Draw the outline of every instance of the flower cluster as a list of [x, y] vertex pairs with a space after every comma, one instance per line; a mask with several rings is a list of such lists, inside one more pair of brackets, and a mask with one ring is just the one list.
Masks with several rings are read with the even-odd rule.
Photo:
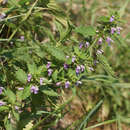
[[48, 72], [48, 76], [51, 76], [53, 71], [51, 68], [50, 68], [52, 63], [51, 62], [47, 62], [46, 68], [49, 70], [47, 70]]
[[41, 79], [40, 77], [40, 85], [43, 85], [43, 80], [46, 79], [42, 77]]
[[118, 34], [120, 34], [120, 31], [123, 29], [120, 27], [112, 27], [111, 30], [111, 34], [114, 34], [116, 32]]
[[28, 74], [27, 81], [30, 82], [32, 77], [32, 75], [30, 74]]
[[37, 94], [39, 90], [40, 89], [36, 86], [32, 86], [31, 89], [31, 93]]
[[80, 43], [79, 46], [80, 49], [84, 47], [87, 48], [89, 47], [90, 43], [88, 42], [84, 43]]
[[110, 18], [110, 22], [113, 22], [114, 21], [114, 17], [113, 14]]
[[76, 68], [76, 73], [77, 75], [81, 73], [82, 72], [84, 72], [85, 68], [85, 66], [83, 65], [78, 65]]

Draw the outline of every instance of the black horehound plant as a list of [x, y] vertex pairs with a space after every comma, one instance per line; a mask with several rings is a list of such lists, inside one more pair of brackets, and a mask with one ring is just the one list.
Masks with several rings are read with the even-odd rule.
[[[77, 94], [77, 89], [87, 89], [86, 84], [90, 85], [87, 82], [97, 83], [102, 94], [98, 96], [99, 102], [93, 110], [93, 107], [87, 117], [87, 118], [83, 116], [82, 120], [78, 123], [79, 128], [75, 125], [75, 129], [81, 129], [86, 127], [88, 120], [102, 105], [107, 97], [110, 97], [112, 102], [114, 105], [113, 111], [121, 108], [123, 101], [115, 96], [119, 94], [115, 86], [121, 86], [120, 81], [106, 59], [103, 49], [104, 46], [111, 47], [115, 44], [120, 37], [120, 31], [123, 29], [120, 27], [121, 21], [117, 12], [110, 14], [110, 16], [102, 16], [97, 20], [98, 24], [97, 27], [81, 25], [77, 27], [71, 21], [69, 17], [62, 8], [59, 7], [54, 0], [7, 0], [9, 1], [4, 0], [1, 2], [0, 13], [0, 125], [1, 129], [14, 130], [16, 129], [21, 130], [37, 129], [40, 125], [44, 129], [50, 128], [56, 125], [59, 120], [64, 116], [67, 104], [68, 106]], [[72, 96], [67, 98], [69, 100], [62, 100], [63, 95], [67, 90], [72, 91]], [[97, 73], [96, 69], [98, 65], [102, 65], [100, 69], [105, 70], [103, 74]], [[108, 87], [103, 87], [104, 84]]]

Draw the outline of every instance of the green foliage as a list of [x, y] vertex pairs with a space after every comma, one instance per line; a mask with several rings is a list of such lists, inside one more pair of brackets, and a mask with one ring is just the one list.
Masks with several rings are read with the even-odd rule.
[[86, 27], [87, 26], [79, 26], [81, 27], [77, 27], [75, 30], [75, 32], [76, 32], [84, 36], [84, 37], [93, 36], [97, 33], [96, 32], [94, 28], [95, 27], [90, 26]]
[[16, 79], [18, 79], [21, 83], [26, 84], [27, 80], [27, 75], [22, 69], [18, 69], [18, 71], [16, 71], [15, 76], [16, 74]]
[[[64, 114], [77, 114], [73, 108], [73, 104], [72, 100], [80, 99], [81, 104], [79, 105], [83, 111], [82, 116], [78, 115], [78, 120], [74, 120], [72, 124], [67, 124], [65, 129], [85, 129], [89, 123], [90, 120], [96, 115], [97, 117], [96, 122], [101, 120], [100, 117], [100, 113], [105, 113], [104, 118], [109, 117], [110, 120], [98, 124], [90, 127], [92, 128], [117, 121], [120, 127], [120, 121], [129, 124], [130, 102], [129, 103], [130, 94], [129, 71], [129, 47], [128, 43], [130, 39], [130, 35], [128, 32], [125, 37], [119, 34], [122, 30], [120, 27], [123, 22], [120, 16], [124, 16], [129, 0], [126, 0], [125, 4], [116, 11], [110, 10], [109, 15], [97, 17], [101, 13], [97, 14], [99, 7], [99, 1], [96, 0], [87, 8], [85, 0], [68, 1], [50, 0], [19, 0], [8, 0], [5, 4], [1, 2], [0, 0], [0, 81], [0, 129], [14, 130], [17, 129], [21, 130], [38, 129], [39, 125], [43, 129], [52, 128], [57, 125], [60, 119], [64, 119]], [[112, 33], [112, 28], [115, 28], [114, 33]], [[54, 129], [62, 129], [62, 125], [58, 128]], [[102, 5], [102, 9], [107, 5]], [[115, 20], [110, 21], [111, 17]], [[76, 10], [72, 10], [74, 6]], [[101, 43], [98, 42], [101, 38]]]
[[54, 96], [59, 96], [57, 93], [50, 89], [48, 90], [42, 90], [43, 93], [49, 96], [51, 96], [56, 97]]
[[103, 66], [103, 67], [108, 74], [112, 76], [114, 76], [114, 73], [112, 69], [108, 63], [106, 59], [103, 55], [98, 55], [98, 59], [99, 61]]
[[14, 104], [16, 100], [16, 97], [14, 93], [9, 89], [8, 88], [5, 92], [5, 94], [7, 97], [8, 102], [12, 104]]

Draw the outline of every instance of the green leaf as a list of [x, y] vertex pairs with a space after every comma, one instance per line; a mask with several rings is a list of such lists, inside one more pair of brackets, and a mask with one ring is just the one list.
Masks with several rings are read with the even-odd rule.
[[14, 129], [10, 120], [6, 117], [6, 122], [5, 120], [4, 125], [6, 129], [7, 130], [14, 130]]
[[13, 93], [14, 92], [9, 89], [8, 88], [5, 92], [5, 94], [8, 98], [8, 101], [12, 104], [14, 104], [16, 100], [16, 95]]
[[9, 110], [9, 107], [7, 106], [0, 106], [0, 112], [4, 111]]
[[80, 53], [79, 47], [75, 46], [77, 47], [74, 47], [74, 51], [79, 57], [81, 53], [81, 51]]
[[35, 63], [33, 62], [32, 64], [28, 63], [27, 66], [30, 74], [36, 74], [37, 70], [37, 67]]
[[24, 100], [30, 96], [31, 95], [30, 86], [26, 86], [23, 91], [22, 100]]
[[87, 26], [80, 26], [76, 28], [75, 31], [76, 32], [84, 36], [84, 37], [93, 36], [97, 33], [96, 32], [94, 28], [95, 27], [89, 26], [85, 27]]
[[109, 18], [105, 16], [102, 16], [98, 18], [97, 21], [97, 22], [102, 23], [108, 23], [109, 22]]
[[114, 72], [111, 67], [108, 63], [107, 59], [102, 55], [97, 55], [97, 57], [99, 61], [102, 65], [107, 73], [112, 76], [114, 76]]
[[53, 97], [58, 96], [60, 95], [51, 89], [48, 90], [42, 90], [43, 93], [49, 96], [55, 96]]
[[68, 58], [67, 60], [66, 58], [66, 64], [70, 65], [72, 62], [72, 58]]
[[44, 58], [46, 54], [41, 48], [35, 48], [35, 50], [33, 52], [41, 58]]
[[16, 74], [16, 77], [21, 83], [26, 84], [27, 80], [27, 75], [22, 69], [18, 69], [20, 70], [16, 71], [15, 76]]
[[20, 118], [19, 113], [18, 113], [13, 110], [13, 114], [16, 120], [19, 121]]
[[56, 81], [57, 81], [57, 76], [58, 72], [59, 71], [55, 70], [52, 75], [53, 80]]
[[48, 69], [42, 65], [43, 66], [39, 66], [37, 69], [37, 74], [41, 74], [43, 71], [44, 69], [44, 71]]
[[66, 60], [64, 52], [59, 48], [57, 48], [48, 44], [45, 44], [44, 47], [46, 48], [43, 48], [47, 50], [45, 51], [47, 51], [54, 57], [58, 60], [61, 61], [65, 61]]
[[[57, 21], [55, 21], [56, 26], [60, 34], [60, 37], [62, 37], [64, 33], [64, 29], [61, 23]], [[61, 38], [60, 38], [61, 39]]]
[[17, 101], [20, 102], [22, 101], [23, 90], [18, 91], [16, 93]]

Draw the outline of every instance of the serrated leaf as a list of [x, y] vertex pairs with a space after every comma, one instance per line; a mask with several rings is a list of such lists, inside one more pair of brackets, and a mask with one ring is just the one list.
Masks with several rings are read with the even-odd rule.
[[37, 70], [37, 74], [41, 74], [42, 71], [43, 73], [44, 67], [45, 66], [39, 66]]
[[40, 49], [42, 48], [36, 48], [34, 51], [35, 55], [36, 53], [40, 58], [44, 58], [46, 54], [43, 50]]
[[31, 95], [30, 86], [26, 86], [23, 91], [22, 98], [21, 96], [22, 100], [24, 100], [30, 96]]
[[97, 57], [99, 61], [102, 65], [107, 73], [112, 76], [114, 76], [114, 72], [108, 62], [106, 58], [102, 55], [97, 55]]
[[84, 37], [93, 36], [97, 33], [96, 32], [94, 28], [95, 27], [89, 26], [85, 27], [87, 26], [80, 26], [76, 28], [75, 31], [76, 32], [84, 36]]
[[23, 101], [22, 100], [23, 90], [18, 91], [20, 90], [18, 90], [16, 94], [17, 100], [19, 102]]
[[8, 88], [5, 92], [5, 94], [8, 98], [8, 101], [12, 104], [14, 104], [16, 100], [16, 95], [13, 93], [14, 92], [9, 89]]
[[80, 53], [79, 47], [74, 47], [74, 51], [79, 57], [81, 53], [81, 51]]
[[72, 62], [72, 58], [68, 58], [67, 60], [66, 58], [66, 64], [70, 65]]
[[49, 96], [55, 96], [53, 97], [58, 96], [60, 95], [53, 90], [51, 89], [47, 90], [42, 90], [43, 93]]
[[20, 70], [16, 71], [15, 76], [16, 74], [16, 77], [21, 83], [26, 84], [27, 80], [27, 75], [22, 69], [18, 69]]
[[54, 57], [58, 60], [61, 61], [65, 61], [66, 60], [64, 52], [59, 48], [53, 47], [55, 46], [47, 45], [48, 44], [44, 45], [45, 49]]
[[19, 113], [18, 113], [14, 111], [13, 110], [13, 114], [16, 120], [19, 121], [20, 118]]
[[56, 81], [57, 81], [57, 78], [58, 72], [59, 71], [55, 70], [52, 75], [53, 80]]
[[36, 74], [37, 70], [37, 67], [35, 63], [33, 62], [32, 64], [28, 63], [27, 66], [30, 74]]

